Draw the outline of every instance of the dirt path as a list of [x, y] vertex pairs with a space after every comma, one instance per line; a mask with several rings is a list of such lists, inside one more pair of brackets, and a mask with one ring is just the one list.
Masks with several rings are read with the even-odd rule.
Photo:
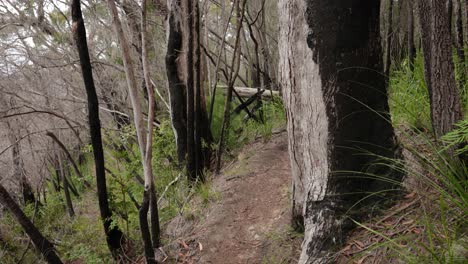
[[236, 263], [297, 263], [298, 249], [300, 238], [289, 228], [290, 210], [289, 198], [290, 170], [287, 149], [286, 133], [275, 134], [267, 143], [262, 140], [253, 143], [238, 154], [238, 160], [224, 168], [222, 175], [213, 180], [213, 189], [219, 193], [219, 199], [209, 205], [204, 214], [193, 227], [186, 249], [191, 248], [191, 252], [185, 252], [184, 261], [178, 262], [223, 264]]

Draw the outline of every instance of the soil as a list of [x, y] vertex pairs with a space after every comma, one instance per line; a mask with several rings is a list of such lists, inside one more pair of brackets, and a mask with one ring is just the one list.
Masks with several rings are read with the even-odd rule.
[[[301, 234], [295, 233], [290, 226], [290, 186], [291, 176], [287, 146], [287, 136], [284, 131], [273, 135], [268, 141], [260, 139], [244, 148], [237, 156], [236, 160], [225, 167], [220, 175], [213, 177], [212, 186], [216, 198], [201, 211], [201, 215], [191, 222], [183, 217], [173, 220], [172, 227], [173, 231], [172, 236], [177, 235], [176, 243], [177, 253], [173, 262], [182, 263], [211, 263], [215, 264], [254, 263], [296, 263], [300, 253]], [[200, 203], [192, 205], [200, 207]]]

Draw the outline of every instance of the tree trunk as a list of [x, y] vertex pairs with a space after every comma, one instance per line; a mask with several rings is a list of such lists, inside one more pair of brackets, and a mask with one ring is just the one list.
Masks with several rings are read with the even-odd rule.
[[172, 0], [168, 5], [168, 27], [167, 31], [168, 37], [166, 60], [166, 70], [168, 81], [168, 86], [170, 101], [171, 120], [175, 136], [178, 159], [180, 164], [184, 164], [187, 151], [187, 129], [186, 122], [187, 118], [186, 103], [186, 86], [183, 80], [184, 76], [182, 72], [180, 61], [183, 60], [183, 52], [182, 19], [181, 0]]
[[464, 49], [464, 42], [463, 25], [462, 2], [461, 0], [457, 0], [456, 3], [456, 21], [455, 25], [456, 33], [456, 44], [458, 60], [460, 68], [460, 79], [459, 86], [460, 90], [463, 89], [466, 78], [466, 61]]
[[228, 89], [224, 107], [223, 120], [221, 128], [221, 133], [219, 142], [218, 147], [216, 165], [216, 174], [220, 174], [222, 155], [224, 150], [225, 138], [227, 137], [227, 133], [229, 133], [230, 119], [230, 110], [231, 104], [235, 81], [239, 73], [241, 56], [241, 49], [240, 45], [241, 31], [243, 27], [243, 23], [245, 15], [245, 8], [247, 0], [238, 0], [232, 4], [236, 6], [237, 18], [237, 23], [236, 38], [232, 60], [231, 66], [232, 70], [229, 77], [228, 84]]
[[194, 138], [195, 130], [195, 108], [194, 104], [195, 100], [194, 83], [194, 42], [193, 25], [194, 21], [192, 12], [193, 12], [193, 0], [184, 0], [183, 12], [183, 16], [186, 20], [184, 31], [184, 35], [186, 40], [185, 42], [186, 64], [187, 62], [186, 70], [187, 68], [186, 77], [186, 84], [187, 94], [186, 98], [187, 134], [187, 147], [186, 170], [189, 181], [193, 182], [197, 179], [195, 154], [196, 156], [195, 136]]
[[406, 0], [407, 2], [408, 13], [407, 28], [407, 34], [408, 34], [407, 38], [408, 44], [407, 42], [408, 54], [408, 61], [410, 69], [412, 72], [414, 69], [414, 61], [416, 54], [416, 48], [414, 42], [414, 17], [413, 4], [413, 0]]
[[[142, 99], [139, 91], [134, 69], [134, 64], [130, 52], [130, 46], [124, 33], [117, 9], [114, 0], [107, 1], [111, 13], [115, 31], [117, 35], [122, 52], [127, 85], [133, 110], [135, 127], [142, 161], [145, 183], [144, 198], [143, 202], [148, 203], [141, 207], [140, 212], [140, 224], [145, 250], [145, 255], [147, 263], [155, 263], [153, 246], [151, 240], [150, 232], [148, 228], [148, 221], [147, 216], [148, 210], [148, 206], [152, 204], [155, 206], [157, 205], [149, 202], [153, 195], [151, 194], [153, 182], [152, 159], [152, 143], [154, 112], [154, 89], [151, 83], [149, 64], [147, 56], [146, 21], [146, 1], [143, 1], [144, 6], [142, 9], [142, 17], [144, 17], [142, 25], [144, 29], [141, 31], [143, 52], [142, 53], [142, 63], [144, 74], [144, 78], [148, 95], [149, 107], [147, 129], [144, 125], [142, 107], [141, 108]], [[154, 213], [158, 208], [151, 208]], [[159, 242], [159, 234], [156, 234], [157, 238]], [[151, 214], [151, 216], [157, 216], [157, 214]]]
[[59, 164], [60, 174], [62, 178], [61, 179], [63, 183], [64, 194], [67, 208], [68, 210], [69, 215], [72, 219], [75, 215], [75, 213], [73, 207], [72, 201], [69, 190], [69, 185], [68, 181], [66, 177], [66, 174], [63, 162], [61, 157], [60, 156], [58, 160]]
[[389, 4], [387, 14], [387, 25], [386, 40], [385, 45], [386, 43], [385, 54], [385, 75], [388, 79], [390, 77], [391, 57], [391, 46], [393, 33], [393, 0], [388, 0]]
[[4, 187], [0, 183], [0, 202], [11, 212], [13, 216], [22, 227], [23, 229], [32, 241], [35, 247], [43, 256], [46, 261], [51, 264], [61, 264], [62, 262], [57, 254], [53, 244], [45, 238], [23, 212], [18, 205], [12, 198]]
[[431, 72], [431, 54], [432, 50], [431, 45], [432, 47], [431, 41], [432, 29], [431, 6], [429, 1], [423, 0], [417, 0], [419, 20], [421, 26], [421, 30], [422, 48], [424, 56], [424, 72], [426, 84], [431, 102], [432, 102], [432, 93]]
[[[362, 173], [369, 171], [367, 166], [375, 162], [376, 158], [369, 155], [357, 155], [367, 151], [387, 157], [395, 157], [394, 132], [389, 120], [385, 78], [381, 73], [383, 69], [382, 53], [379, 32], [379, 18], [380, 2], [372, 0], [332, 1], [306, 0], [280, 0], [278, 8], [285, 14], [280, 17], [280, 36], [279, 43], [280, 65], [280, 75], [288, 120], [289, 150], [293, 176], [292, 194], [293, 198], [293, 217], [297, 223], [304, 219], [305, 233], [302, 252], [299, 263], [329, 263], [331, 254], [330, 249], [343, 241], [350, 226], [343, 218], [344, 212], [365, 195], [357, 194], [390, 188], [383, 183], [363, 177]], [[387, 171], [383, 168], [374, 166], [371, 172], [380, 175]], [[358, 214], [350, 216], [358, 219], [363, 217]], [[336, 173], [340, 171], [356, 173]], [[400, 177], [393, 173], [390, 177]]]
[[195, 35], [194, 58], [194, 64], [195, 104], [195, 110], [196, 114], [195, 119], [195, 132], [196, 156], [197, 177], [204, 179], [204, 169], [209, 167], [211, 158], [211, 147], [212, 138], [211, 131], [209, 126], [206, 108], [206, 102], [203, 84], [204, 84], [204, 79], [202, 74], [203, 62], [201, 51], [201, 25], [200, 21], [201, 19], [199, 2], [195, 0], [193, 14], [194, 18], [193, 31]]
[[86, 37], [86, 31], [82, 15], [80, 1], [78, 0], [73, 0], [71, 5], [73, 25], [72, 28], [73, 35], [80, 59], [83, 79], [87, 94], [88, 106], [88, 118], [90, 127], [91, 141], [94, 156], [98, 197], [101, 219], [103, 221], [104, 229], [108, 246], [115, 258], [117, 258], [120, 250], [122, 249], [121, 244], [123, 242], [124, 236], [116, 224], [112, 225], [112, 213], [109, 208], [107, 192], [106, 179], [104, 161], [104, 154], [102, 145], [101, 128], [99, 116], [99, 103], [94, 83], [92, 70]]
[[[430, 98], [432, 124], [435, 136], [439, 138], [452, 130], [455, 123], [462, 119], [461, 102], [455, 79], [453, 61], [452, 59], [450, 23], [444, 1], [438, 1], [428, 2], [423, 0], [419, 0], [419, 13], [421, 17], [423, 44], [425, 65], [426, 81], [428, 87]], [[432, 23], [425, 25], [428, 21], [432, 16]]]
[[[153, 167], [152, 162], [153, 156], [152, 152], [153, 142], [153, 122], [155, 115], [155, 96], [154, 87], [151, 81], [151, 73], [148, 50], [148, 41], [147, 36], [148, 32], [147, 25], [147, 0], [142, 0], [142, 27], [141, 35], [142, 49], [142, 69], [143, 67], [145, 85], [147, 90], [148, 98], [148, 112], [147, 135], [146, 146], [141, 146], [146, 148], [143, 164], [145, 177], [145, 191], [144, 196], [149, 195], [149, 204], [151, 228], [151, 239], [153, 248], [159, 248], [161, 243], [160, 238], [160, 231], [159, 214], [155, 187], [153, 177]], [[152, 256], [147, 255], [147, 262], [151, 262], [154, 257], [154, 251]]]

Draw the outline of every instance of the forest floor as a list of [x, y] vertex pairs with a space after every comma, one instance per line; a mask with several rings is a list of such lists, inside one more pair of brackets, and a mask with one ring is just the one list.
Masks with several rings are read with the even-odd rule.
[[198, 211], [192, 219], [186, 216], [181, 216], [173, 220], [167, 227], [167, 233], [173, 242], [167, 253], [175, 263], [212, 263], [216, 264], [243, 263], [296, 263], [300, 253], [301, 235], [294, 232], [290, 226], [290, 193], [289, 189], [291, 176], [287, 146], [287, 132], [274, 133], [269, 140], [260, 139], [248, 145], [238, 152], [235, 160], [225, 166], [221, 174], [212, 179], [212, 190], [216, 195], [213, 201], [203, 206], [200, 201], [192, 201], [190, 207], [192, 211]]

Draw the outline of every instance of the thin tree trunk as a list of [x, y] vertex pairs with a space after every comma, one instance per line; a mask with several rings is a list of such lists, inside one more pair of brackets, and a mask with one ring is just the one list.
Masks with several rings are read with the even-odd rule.
[[388, 0], [389, 4], [387, 14], [387, 29], [386, 40], [385, 45], [386, 43], [385, 54], [385, 75], [387, 78], [387, 80], [390, 76], [391, 60], [391, 46], [393, 33], [393, 0]]
[[243, 0], [241, 6], [240, 3], [241, 0], [237, 0], [235, 4], [237, 12], [238, 22], [236, 34], [236, 39], [231, 66], [233, 70], [229, 76], [227, 96], [226, 97], [224, 109], [223, 120], [221, 129], [221, 133], [219, 142], [217, 154], [216, 169], [216, 173], [220, 174], [222, 156], [224, 149], [226, 134], [229, 133], [230, 119], [230, 111], [233, 91], [235, 82], [239, 73], [240, 65], [240, 37], [241, 37], [240, 33], [243, 27], [243, 23], [245, 14], [245, 7], [248, 0]]
[[[144, 75], [145, 85], [147, 89], [148, 99], [148, 115], [147, 132], [146, 149], [144, 158], [145, 178], [145, 197], [149, 192], [149, 204], [151, 228], [151, 239], [153, 248], [159, 248], [161, 244], [160, 237], [160, 230], [159, 215], [156, 192], [153, 177], [153, 172], [152, 161], [153, 157], [152, 153], [153, 139], [153, 122], [155, 115], [155, 96], [154, 87], [151, 82], [151, 70], [148, 56], [147, 21], [147, 0], [142, 0], [142, 30], [141, 34], [142, 40], [142, 64]], [[147, 260], [148, 262], [148, 255]]]
[[0, 202], [11, 212], [13, 216], [22, 227], [23, 229], [32, 241], [35, 247], [43, 256], [46, 261], [50, 264], [61, 264], [62, 262], [57, 254], [53, 244], [43, 236], [40, 232], [34, 225], [27, 217], [17, 204], [12, 198], [4, 187], [0, 183]]
[[68, 150], [65, 146], [53, 133], [49, 131], [45, 134], [48, 136], [55, 142], [56, 142], [59, 147], [63, 150], [76, 173], [78, 177], [82, 180], [83, 180], [84, 185], [88, 188], [92, 186], [87, 182], [82, 174], [73, 158]]
[[69, 215], [72, 219], [75, 215], [75, 213], [74, 211], [72, 202], [69, 190], [69, 186], [65, 171], [63, 162], [61, 157], [60, 156], [58, 160], [59, 162], [60, 174], [62, 178], [64, 193], [66, 203]]
[[459, 86], [460, 90], [463, 89], [465, 81], [466, 81], [466, 61], [464, 49], [464, 44], [463, 23], [462, 6], [462, 2], [461, 0], [457, 0], [456, 3], [456, 21], [455, 25], [456, 33], [456, 44], [458, 60], [460, 68], [460, 79]]
[[95, 164], [97, 188], [100, 212], [108, 246], [114, 257], [118, 259], [119, 252], [122, 248], [122, 243], [124, 238], [123, 234], [115, 223], [111, 227], [112, 221], [112, 213], [109, 208], [107, 192], [106, 179], [104, 161], [104, 154], [102, 144], [100, 119], [99, 118], [99, 103], [94, 83], [92, 70], [86, 37], [86, 31], [82, 15], [80, 1], [78, 0], [72, 0], [71, 8], [73, 24], [72, 29], [73, 35], [80, 59], [83, 79], [87, 94], [88, 104], [88, 117]]
[[414, 62], [416, 54], [416, 48], [414, 42], [414, 17], [413, 4], [413, 0], [406, 0], [407, 4], [408, 11], [407, 30], [407, 34], [408, 34], [407, 38], [408, 44], [407, 42], [408, 54], [408, 59], [410, 70], [413, 71], [414, 69]]
[[423, 0], [417, 0], [418, 10], [419, 19], [421, 27], [422, 48], [424, 55], [424, 70], [426, 85], [429, 93], [430, 101], [432, 101], [432, 93], [431, 72], [431, 54], [432, 50], [431, 46], [432, 46], [431, 42], [432, 28], [432, 20], [433, 20], [431, 16], [432, 12], [430, 2]]

